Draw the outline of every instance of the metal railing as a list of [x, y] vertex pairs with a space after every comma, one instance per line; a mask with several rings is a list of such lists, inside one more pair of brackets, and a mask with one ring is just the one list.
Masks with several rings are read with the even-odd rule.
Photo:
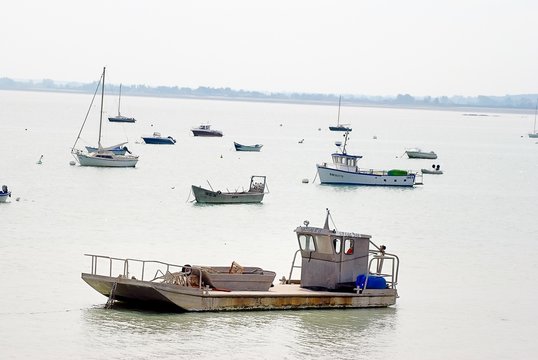
[[[101, 275], [105, 272], [109, 277], [113, 277], [112, 272], [115, 264], [122, 266], [123, 272], [117, 277], [128, 278], [143, 281], [153, 281], [160, 280], [164, 283], [186, 286], [202, 288], [202, 269], [198, 267], [189, 265], [177, 265], [154, 260], [146, 260], [130, 258], [120, 258], [91, 254], [83, 254], [91, 258], [91, 275]], [[103, 260], [108, 263], [108, 267], [103, 272], [99, 273], [98, 268], [99, 260]], [[133, 263], [139, 264], [139, 272], [131, 274], [130, 269], [134, 268]], [[193, 269], [196, 270], [198, 281], [192, 281]], [[155, 272], [151, 278], [147, 272], [155, 268]]]
[[[374, 275], [383, 277], [387, 284], [388, 288], [395, 289], [397, 285], [398, 281], [399, 265], [399, 258], [395, 254], [391, 254], [384, 252], [380, 252], [370, 251], [371, 257], [368, 267], [368, 272], [365, 280], [364, 285], [360, 290], [367, 289], [368, 279], [370, 275]], [[385, 260], [390, 263], [390, 272], [384, 273], [383, 268], [385, 264]], [[372, 271], [372, 265], [375, 265], [375, 271]]]

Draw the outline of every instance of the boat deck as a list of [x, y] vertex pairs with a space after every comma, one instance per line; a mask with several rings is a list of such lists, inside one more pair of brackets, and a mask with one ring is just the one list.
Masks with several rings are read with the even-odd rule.
[[142, 299], [149, 305], [159, 309], [163, 304], [174, 305], [183, 311], [202, 312], [207, 311], [270, 310], [310, 309], [385, 307], [395, 304], [397, 296], [397, 289], [364, 289], [360, 293], [354, 292], [320, 291], [301, 288], [299, 284], [276, 284], [267, 291], [229, 291], [216, 289], [191, 287], [132, 279], [89, 274], [83, 273], [82, 278], [91, 286], [106, 297], [125, 302], [138, 302]]

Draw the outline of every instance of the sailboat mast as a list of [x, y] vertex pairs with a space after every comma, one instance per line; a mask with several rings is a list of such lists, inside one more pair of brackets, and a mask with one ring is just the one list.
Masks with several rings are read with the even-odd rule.
[[534, 110], [534, 129], [532, 131], [535, 135], [536, 133], [536, 113], [538, 113], [538, 99], [536, 102], [536, 110]]
[[102, 90], [101, 101], [100, 116], [99, 133], [98, 144], [98, 148], [100, 149], [102, 148], [101, 143], [101, 137], [102, 125], [103, 107], [104, 97], [105, 77], [105, 73], [106, 67], [103, 68], [102, 81]]
[[120, 110], [121, 98], [121, 94], [122, 84], [120, 84], [119, 93], [118, 109], [118, 117], [121, 116]]
[[536, 122], [538, 110], [538, 100], [537, 103], [535, 111], [535, 115], [534, 124], [533, 133], [536, 134]]
[[341, 101], [341, 95], [339, 98], [338, 116], [337, 119], [337, 125], [339, 126], [340, 111]]

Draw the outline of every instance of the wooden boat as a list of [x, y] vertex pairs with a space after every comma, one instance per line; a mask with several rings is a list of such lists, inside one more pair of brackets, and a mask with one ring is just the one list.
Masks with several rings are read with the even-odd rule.
[[329, 126], [329, 130], [332, 131], [352, 131], [352, 128], [347, 125], [349, 124], [340, 124], [339, 120], [340, 118], [341, 96], [340, 95], [339, 100], [338, 111], [337, 124], [338, 125], [333, 126]]
[[162, 137], [160, 133], [158, 132], [154, 132], [152, 136], [144, 136], [142, 137], [143, 141], [147, 144], [157, 144], [174, 145], [176, 142], [176, 140], [170, 136], [166, 137]]
[[263, 146], [264, 145], [259, 144], [251, 145], [243, 145], [236, 142], [234, 142], [234, 146], [236, 151], [242, 151], [259, 152]]
[[195, 128], [192, 128], [191, 130], [194, 136], [207, 137], [222, 137], [223, 135], [222, 131], [218, 130], [211, 129], [211, 126], [208, 124], [202, 124]]
[[120, 84], [119, 92], [118, 109], [118, 115], [114, 117], [110, 117], [107, 119], [111, 122], [131, 123], [132, 123], [136, 122], [135, 118], [122, 116], [120, 111], [121, 107], [121, 91], [122, 85]]
[[357, 162], [363, 156], [347, 154], [346, 148], [349, 132], [346, 132], [343, 148], [341, 142], [335, 142], [339, 150], [332, 154], [333, 163], [327, 163], [317, 164], [317, 171], [321, 184], [344, 185], [362, 185], [385, 186], [410, 187], [422, 184], [422, 174], [414, 171], [397, 169], [385, 170], [365, 169], [357, 167]]
[[198, 186], [192, 185], [192, 191], [195, 197], [195, 200], [199, 203], [228, 204], [239, 203], [259, 203], [264, 199], [266, 184], [266, 176], [251, 176], [249, 188], [247, 191], [237, 191], [231, 192], [215, 191]]
[[437, 155], [435, 152], [431, 151], [427, 152], [422, 150], [418, 148], [414, 148], [416, 149], [412, 149], [406, 150], [406, 154], [407, 154], [409, 158], [416, 159], [437, 159]]
[[11, 198], [11, 191], [9, 191], [7, 185], [2, 185], [0, 192], [0, 203], [5, 203], [10, 196]]
[[84, 121], [74, 145], [71, 150], [72, 154], [81, 166], [104, 167], [135, 167], [138, 161], [138, 156], [133, 155], [121, 154], [115, 153], [111, 148], [104, 148], [101, 144], [102, 126], [105, 78], [105, 72], [106, 68], [103, 68], [103, 71], [97, 89], [101, 86], [101, 99], [99, 125], [98, 146], [96, 150], [91, 152], [89, 151], [86, 153], [81, 150], [75, 148], [86, 122], [86, 118]]
[[[158, 261], [119, 258], [88, 254], [91, 259], [91, 271], [82, 275], [82, 279], [95, 290], [108, 298], [107, 307], [117, 302], [131, 303], [159, 310], [170, 310], [202, 312], [209, 311], [274, 310], [388, 307], [396, 303], [399, 266], [399, 260], [396, 255], [387, 253], [385, 246], [373, 243], [370, 235], [340, 231], [329, 226], [330, 214], [328, 210], [324, 228], [310, 227], [308, 221], [295, 229], [298, 248], [293, 256], [288, 279], [283, 276], [278, 284], [273, 284], [275, 272], [255, 267], [243, 267], [234, 262], [228, 267], [179, 265]], [[112, 275], [113, 269], [124, 269], [119, 275]], [[293, 271], [300, 268], [300, 277], [294, 276]]]

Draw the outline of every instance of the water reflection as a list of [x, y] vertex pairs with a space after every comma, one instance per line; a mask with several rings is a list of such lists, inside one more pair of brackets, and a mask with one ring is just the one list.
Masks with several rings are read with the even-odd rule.
[[[83, 312], [83, 327], [89, 337], [100, 341], [105, 348], [117, 342], [132, 344], [122, 349], [122, 356], [139, 356], [143, 354], [162, 357], [168, 354], [188, 354], [201, 357], [232, 356], [246, 357], [279, 358], [325, 357], [341, 358], [360, 353], [364, 354], [374, 350], [376, 345], [394, 336], [397, 320], [397, 310], [393, 308], [372, 309], [278, 311], [225, 312], [207, 313], [156, 313], [122, 308], [107, 310], [103, 308], [91, 308]], [[145, 346], [150, 350], [152, 354], [146, 354]], [[160, 343], [163, 347], [162, 352], [158, 351]]]

